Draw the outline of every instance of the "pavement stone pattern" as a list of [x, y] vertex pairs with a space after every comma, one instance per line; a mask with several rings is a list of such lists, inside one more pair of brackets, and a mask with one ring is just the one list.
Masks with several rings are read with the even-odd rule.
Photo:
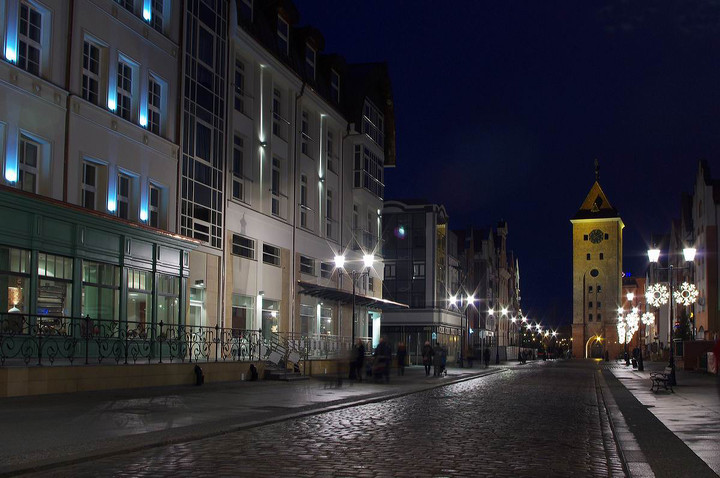
[[498, 477], [573, 476], [593, 477], [624, 476], [604, 405], [599, 400], [597, 366], [570, 361], [527, 364], [499, 373], [383, 401], [341, 409], [207, 438], [79, 463], [26, 476], [71, 476], [75, 477], [138, 476], [353, 476], [365, 477], [388, 476], [494, 476]]
[[684, 442], [695, 454], [707, 464], [714, 473], [720, 476], [720, 378], [697, 372], [686, 372], [678, 367], [677, 374], [678, 386], [674, 386], [674, 393], [664, 391], [654, 392], [650, 391], [650, 371], [660, 371], [666, 366], [666, 362], [645, 363], [645, 371], [639, 371], [620, 362], [612, 362], [605, 366], [641, 404], [678, 438]]

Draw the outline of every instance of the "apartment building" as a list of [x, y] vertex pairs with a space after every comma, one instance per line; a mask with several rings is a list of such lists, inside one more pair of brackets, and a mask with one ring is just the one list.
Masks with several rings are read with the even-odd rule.
[[184, 286], [188, 273], [189, 253], [198, 243], [175, 234], [179, 145], [176, 122], [180, 101], [176, 87], [179, 70], [180, 4], [166, 0], [145, 1], [75, 0], [3, 0], [0, 5], [0, 37], [2, 44], [0, 67], [0, 155], [4, 183], [0, 189], [0, 212], [7, 225], [0, 234], [0, 282], [7, 291], [0, 292], [0, 306], [3, 311], [22, 311], [42, 322], [42, 316], [82, 317], [110, 321], [124, 320], [141, 334], [147, 326], [161, 321], [166, 325], [182, 323], [185, 313]]

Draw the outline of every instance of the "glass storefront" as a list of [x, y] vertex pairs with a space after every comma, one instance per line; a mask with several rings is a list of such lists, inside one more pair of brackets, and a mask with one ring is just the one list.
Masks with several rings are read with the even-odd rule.
[[335, 333], [334, 329], [334, 325], [332, 317], [332, 309], [328, 307], [324, 307], [320, 306], [320, 334], [327, 335], [332, 335]]
[[205, 314], [205, 292], [204, 287], [198, 285], [196, 286], [191, 286], [190, 289], [189, 308], [188, 313], [188, 320], [187, 327], [201, 327], [206, 325]]
[[73, 262], [71, 258], [42, 253], [38, 253], [38, 281], [37, 314], [41, 315], [60, 316], [71, 317], [72, 297]]
[[161, 274], [159, 274], [157, 283], [158, 305], [158, 323], [162, 322], [164, 327], [170, 327], [178, 325], [180, 311], [179, 304], [179, 295], [180, 281], [178, 277]]
[[[5, 247], [0, 247], [0, 311], [12, 314], [19, 314], [28, 312], [30, 297], [29, 293], [30, 279], [30, 251]], [[4, 317], [3, 332], [22, 333], [23, 326], [21, 317], [16, 318], [9, 315]]]
[[254, 328], [255, 305], [256, 301], [253, 297], [240, 295], [241, 294], [232, 294], [232, 309], [231, 326], [233, 330], [233, 335], [245, 330], [250, 330]]
[[278, 319], [280, 302], [263, 298], [262, 301], [262, 331], [264, 339], [269, 339], [272, 333], [278, 333]]
[[120, 268], [114, 265], [88, 261], [83, 261], [82, 270], [82, 316], [105, 321], [119, 321], [119, 314]]
[[137, 334], [141, 335], [146, 334], [148, 324], [152, 324], [152, 302], [153, 276], [151, 272], [132, 269], [127, 269], [127, 320], [129, 329], [136, 329]]

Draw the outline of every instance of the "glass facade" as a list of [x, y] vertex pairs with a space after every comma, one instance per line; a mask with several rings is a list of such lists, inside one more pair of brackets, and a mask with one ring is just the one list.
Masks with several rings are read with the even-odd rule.
[[231, 326], [234, 334], [241, 331], [254, 329], [255, 307], [256, 301], [253, 297], [240, 295], [241, 294], [232, 294], [232, 311]]
[[88, 261], [83, 261], [82, 278], [82, 297], [81, 316], [96, 319], [115, 321], [119, 321], [120, 268], [114, 265]]

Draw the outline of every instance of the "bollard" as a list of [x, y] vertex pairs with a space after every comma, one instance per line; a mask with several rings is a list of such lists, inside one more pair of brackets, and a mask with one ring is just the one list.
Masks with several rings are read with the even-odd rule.
[[204, 381], [204, 374], [202, 369], [199, 365], [195, 364], [194, 372], [196, 376], [196, 386], [199, 386], [203, 385]]

